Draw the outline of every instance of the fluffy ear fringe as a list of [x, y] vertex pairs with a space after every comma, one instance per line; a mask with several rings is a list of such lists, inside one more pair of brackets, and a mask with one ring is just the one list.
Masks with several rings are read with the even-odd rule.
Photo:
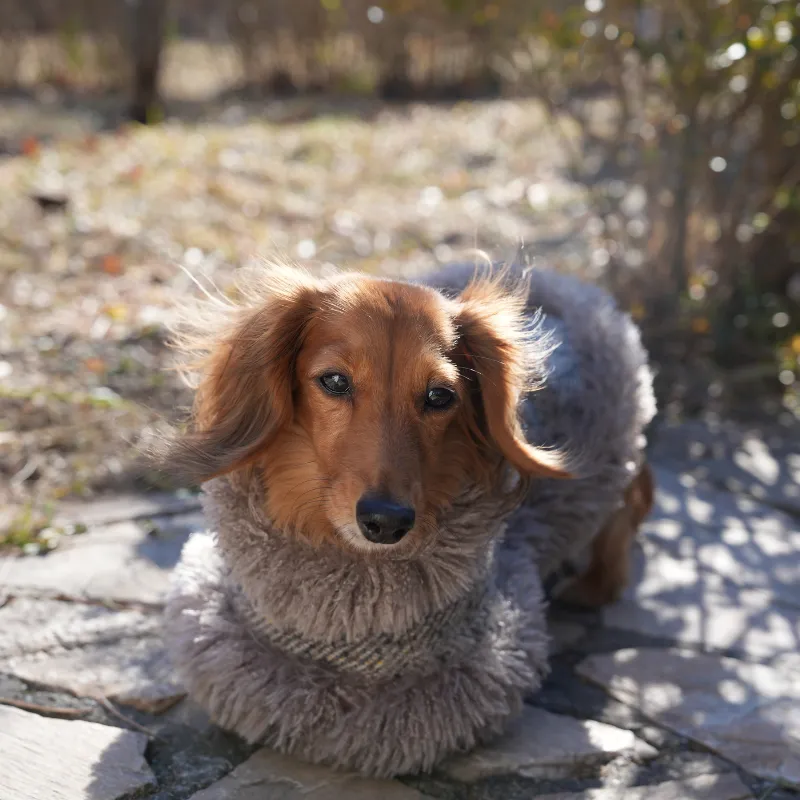
[[196, 391], [190, 419], [184, 430], [174, 430], [151, 449], [151, 457], [161, 469], [188, 483], [198, 483], [248, 465], [263, 452], [279, 429], [292, 419], [291, 393], [294, 361], [325, 284], [305, 271], [283, 262], [270, 262], [257, 268], [242, 271], [237, 275], [236, 300], [203, 289], [204, 299], [182, 305], [170, 342], [180, 356], [176, 368], [186, 383]]
[[547, 360], [556, 345], [542, 329], [540, 314], [531, 316], [527, 310], [529, 287], [527, 278], [513, 278], [508, 271], [501, 269], [491, 274], [477, 275], [456, 299], [455, 321], [460, 334], [458, 351], [468, 379], [477, 384], [484, 425], [488, 434], [508, 461], [525, 476], [553, 478], [570, 478], [563, 456], [554, 450], [533, 445], [526, 441], [518, 419], [518, 406], [524, 394], [540, 388], [545, 381]]

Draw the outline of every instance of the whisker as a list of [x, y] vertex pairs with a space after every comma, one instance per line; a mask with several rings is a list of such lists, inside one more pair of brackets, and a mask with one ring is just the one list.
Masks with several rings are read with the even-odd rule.
[[182, 264], [176, 262], [176, 266], [189, 278], [207, 299], [215, 305], [228, 309], [236, 308], [236, 305], [223, 295], [213, 281], [208, 275], [204, 277], [210, 282], [214, 289], [218, 292], [218, 296], [212, 295], [192, 273]]

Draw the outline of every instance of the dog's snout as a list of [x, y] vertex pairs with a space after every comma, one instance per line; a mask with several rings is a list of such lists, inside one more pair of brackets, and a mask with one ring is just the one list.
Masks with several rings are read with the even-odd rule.
[[359, 527], [366, 539], [377, 544], [394, 544], [398, 542], [413, 528], [415, 520], [415, 512], [413, 508], [400, 505], [387, 498], [367, 495], [359, 500], [356, 507], [356, 516]]

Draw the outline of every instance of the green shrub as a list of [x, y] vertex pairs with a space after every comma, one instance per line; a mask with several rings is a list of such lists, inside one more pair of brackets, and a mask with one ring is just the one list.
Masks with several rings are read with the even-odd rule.
[[583, 146], [575, 152], [575, 174], [591, 185], [594, 204], [604, 222], [609, 255], [605, 278], [643, 316], [660, 337], [683, 330], [709, 338], [708, 349], [723, 367], [778, 358], [772, 377], [787, 387], [786, 404], [797, 411], [794, 376], [798, 373], [800, 306], [800, 77], [800, 6], [793, 1], [717, 0], [705, 4], [667, 0], [617, 1], [587, 0], [560, 13], [543, 11], [524, 51], [503, 64], [511, 79], [547, 100], [554, 117], [567, 115], [581, 125]]

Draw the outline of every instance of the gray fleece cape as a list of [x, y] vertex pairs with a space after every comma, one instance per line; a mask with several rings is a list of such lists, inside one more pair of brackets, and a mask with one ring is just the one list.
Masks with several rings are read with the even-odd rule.
[[[210, 531], [191, 536], [176, 570], [166, 610], [166, 638], [175, 666], [191, 696], [209, 711], [213, 721], [245, 738], [312, 761], [380, 777], [428, 770], [447, 757], [497, 737], [547, 673], [548, 646], [542, 584], [567, 563], [578, 564], [606, 518], [621, 504], [624, 490], [642, 463], [643, 429], [654, 414], [651, 378], [637, 329], [605, 292], [554, 272], [532, 271], [529, 306], [550, 342], [543, 364], [543, 388], [525, 398], [519, 412], [529, 440], [539, 445], [552, 445], [565, 453], [575, 480], [535, 480], [523, 504], [513, 511], [488, 494], [466, 493], [447, 513], [431, 546], [415, 557], [371, 559], [333, 547], [313, 547], [274, 528], [264, 514], [263, 491], [257, 479], [227, 476], [204, 485], [204, 507]], [[473, 266], [455, 265], [423, 282], [454, 295], [473, 277]]]

